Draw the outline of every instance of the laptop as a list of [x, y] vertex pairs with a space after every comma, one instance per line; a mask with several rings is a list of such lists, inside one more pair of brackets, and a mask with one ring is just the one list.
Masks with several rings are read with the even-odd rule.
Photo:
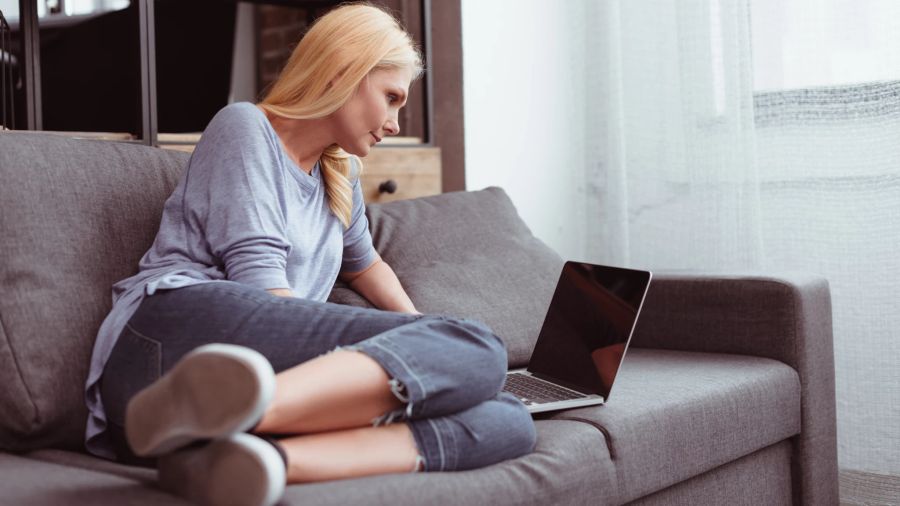
[[529, 364], [527, 368], [508, 371], [504, 390], [517, 396], [532, 413], [603, 404], [608, 399], [616, 376], [625, 354], [652, 276], [649, 271], [636, 270], [571, 261], [567, 261], [563, 268]]

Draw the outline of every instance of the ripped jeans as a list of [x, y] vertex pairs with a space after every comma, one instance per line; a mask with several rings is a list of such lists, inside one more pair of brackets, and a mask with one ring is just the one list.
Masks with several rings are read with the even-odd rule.
[[145, 298], [118, 339], [101, 379], [101, 391], [110, 435], [120, 462], [152, 466], [154, 461], [134, 456], [124, 439], [124, 414], [128, 399], [173, 367], [181, 357], [200, 345], [216, 342], [247, 346], [265, 355], [277, 373], [340, 348], [362, 352], [380, 364], [388, 375], [390, 388], [405, 406], [372, 419], [371, 424], [408, 423], [420, 452], [416, 471], [452, 471], [478, 468], [532, 452], [537, 436], [531, 416], [518, 399], [501, 391], [507, 367], [507, 355], [501, 340], [488, 328], [477, 321], [430, 315], [415, 315], [273, 296], [265, 291], [229, 281], [200, 284], [172, 290], [161, 290]]

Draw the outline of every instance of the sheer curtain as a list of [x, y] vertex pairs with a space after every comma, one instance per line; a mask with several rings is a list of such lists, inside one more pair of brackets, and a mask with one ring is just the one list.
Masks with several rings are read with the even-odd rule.
[[588, 46], [596, 49], [589, 64], [589, 107], [593, 111], [585, 131], [588, 138], [588, 184], [595, 186], [596, 199], [589, 200], [588, 216], [604, 216], [587, 249], [610, 263], [649, 267], [688, 268], [756, 269], [764, 265], [756, 156], [749, 32], [746, 5], [738, 2], [671, 2], [630, 0], [588, 3], [595, 28], [587, 30]]
[[[900, 305], [897, 294], [900, 281], [900, 81], [885, 80], [883, 68], [879, 80], [854, 84], [795, 83], [794, 88], [754, 91], [754, 52], [779, 59], [781, 84], [831, 60], [832, 76], [849, 75], [861, 57], [835, 52], [856, 42], [846, 30], [830, 45], [816, 43], [797, 60], [797, 48], [780, 39], [751, 34], [751, 19], [777, 27], [772, 33], [793, 33], [783, 9], [767, 8], [764, 0], [610, 0], [589, 3], [586, 30], [589, 115], [586, 120], [587, 158], [588, 216], [604, 217], [589, 238], [588, 250], [599, 261], [657, 269], [684, 268], [729, 271], [807, 271], [829, 279], [833, 298], [839, 462], [842, 471], [900, 476]], [[828, 19], [860, 14], [845, 7], [860, 3], [783, 1], [812, 21], [826, 19], [817, 9], [846, 9]], [[889, 13], [865, 12], [870, 27], [896, 23]], [[813, 26], [818, 41], [827, 39], [834, 26]], [[890, 76], [893, 55], [878, 60]], [[900, 53], [900, 45], [894, 45], [890, 55]]]

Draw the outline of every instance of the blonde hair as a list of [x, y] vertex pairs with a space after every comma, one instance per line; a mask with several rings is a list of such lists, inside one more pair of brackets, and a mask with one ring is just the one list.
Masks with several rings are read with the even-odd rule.
[[[285, 66], [259, 106], [269, 112], [280, 117], [296, 119], [309, 119], [325, 117], [337, 110], [353, 96], [362, 80], [373, 70], [404, 68], [412, 69], [413, 79], [417, 78], [423, 71], [421, 54], [408, 34], [391, 14], [377, 7], [363, 3], [341, 5], [321, 17], [310, 28], [293, 51]], [[331, 211], [348, 228], [352, 209], [352, 186], [349, 180], [352, 156], [335, 144], [325, 148], [320, 159], [320, 167]], [[357, 159], [361, 170], [362, 163]]]

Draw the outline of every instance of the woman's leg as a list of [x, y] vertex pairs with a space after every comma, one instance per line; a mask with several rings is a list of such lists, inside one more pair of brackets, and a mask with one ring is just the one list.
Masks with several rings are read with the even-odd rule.
[[[390, 391], [407, 405], [405, 413], [394, 413], [395, 417], [429, 417], [455, 413], [491, 398], [501, 389], [506, 373], [506, 351], [501, 341], [489, 328], [477, 322], [430, 315], [414, 315], [272, 296], [266, 292], [235, 283], [227, 282], [198, 285], [162, 293], [146, 298], [129, 323], [132, 330], [162, 342], [162, 372], [168, 371], [183, 355], [200, 345], [217, 342], [246, 346], [264, 354], [277, 373], [298, 368], [289, 375], [295, 377], [278, 390], [293, 397], [295, 407], [300, 415], [319, 411], [302, 405], [306, 394], [317, 394], [320, 399], [340, 398], [349, 385], [339, 385], [341, 379], [355, 375], [356, 371], [352, 364], [336, 363], [312, 377], [296, 373], [304, 363], [314, 360], [327, 363], [329, 353], [338, 348], [359, 352], [377, 363], [389, 378], [380, 388], [380, 392]], [[351, 390], [342, 406], [354, 407], [371, 392]], [[374, 420], [358, 420], [364, 424]]]
[[279, 441], [287, 456], [287, 484], [293, 484], [352, 478], [389, 473], [408, 473], [419, 470], [420, 454], [409, 426], [405, 423], [395, 423], [377, 427], [364, 427], [300, 436], [293, 436]]
[[[319, 432], [358, 427], [371, 424], [373, 420], [386, 413], [398, 410], [404, 403], [391, 391], [389, 375], [375, 360], [362, 353], [346, 350], [337, 350], [306, 362], [277, 374], [275, 396], [260, 422], [253, 431], [258, 433], [281, 434], [291, 434]], [[310, 385], [322, 385], [311, 389]]]
[[424, 471], [453, 471], [479, 468], [530, 453], [535, 448], [536, 436], [533, 421], [524, 406], [513, 396], [502, 392], [494, 398], [462, 412], [444, 417], [415, 420], [378, 427], [369, 427], [292, 437], [280, 440], [288, 456], [288, 484], [351, 478], [392, 472], [411, 472], [417, 464], [416, 451], [424, 452]]
[[[164, 373], [185, 354], [203, 343], [218, 342], [237, 344], [258, 350], [269, 359], [276, 371], [294, 370], [279, 376], [281, 394], [263, 420], [262, 429], [294, 433], [328, 430], [371, 423], [378, 425], [405, 418], [426, 418], [454, 413], [493, 397], [502, 385], [506, 366], [505, 350], [497, 337], [487, 328], [475, 322], [439, 317], [409, 315], [275, 297], [261, 290], [227, 282], [206, 284], [160, 293], [146, 299], [125, 330], [141, 335], [142, 340], [162, 349], [157, 370]], [[142, 386], [141, 382], [103, 376], [115, 385], [126, 384], [133, 390], [103, 397], [112, 425], [123, 423], [115, 417], [115, 405], [122, 404]], [[380, 374], [381, 384], [373, 389], [371, 380], [364, 379], [366, 369]], [[311, 374], [310, 368], [330, 360], [340, 362]], [[348, 352], [322, 354], [340, 346], [348, 347]], [[382, 370], [371, 367], [356, 367], [368, 359]], [[341, 377], [359, 385], [358, 389], [341, 383]], [[356, 410], [363, 403], [368, 409]]]

